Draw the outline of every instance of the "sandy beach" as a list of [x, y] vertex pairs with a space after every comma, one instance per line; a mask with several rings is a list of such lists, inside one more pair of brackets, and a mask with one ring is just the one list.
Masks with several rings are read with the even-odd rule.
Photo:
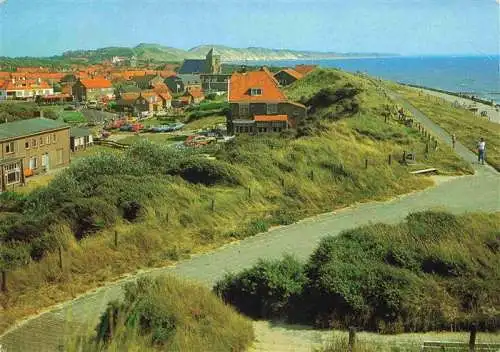
[[[496, 107], [476, 102], [470, 99], [462, 97], [459, 97], [452, 95], [431, 90], [420, 88], [413, 88], [426, 94], [434, 96], [445, 100], [452, 103], [457, 102], [460, 106], [467, 107], [472, 105], [478, 108], [478, 112], [476, 114], [478, 118], [485, 118], [491, 121], [496, 123], [500, 123], [500, 109], [496, 108]], [[486, 111], [487, 117], [480, 116], [481, 111]]]

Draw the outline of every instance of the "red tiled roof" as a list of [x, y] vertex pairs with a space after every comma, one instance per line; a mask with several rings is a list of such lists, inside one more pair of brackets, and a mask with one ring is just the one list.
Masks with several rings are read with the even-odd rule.
[[316, 65], [296, 65], [295, 67], [295, 71], [301, 73], [302, 75], [306, 75], [312, 71], [318, 66]]
[[255, 121], [260, 122], [267, 122], [284, 121], [288, 121], [288, 116], [286, 115], [255, 115], [254, 118]]
[[177, 75], [175, 71], [167, 70], [163, 70], [161, 71], [156, 72], [163, 78], [166, 78]]
[[11, 73], [10, 72], [0, 71], [0, 78], [3, 79], [9, 79], [11, 77]]
[[53, 88], [45, 82], [41, 82], [40, 84], [35, 84], [34, 82], [28, 81], [23, 81], [21, 84], [20, 82], [14, 83], [11, 81], [5, 81], [3, 84], [2, 89], [10, 91], [20, 90], [27, 91], [25, 90], [44, 89], [48, 89]]
[[165, 100], [168, 101], [172, 99], [172, 97], [168, 91], [166, 92], [161, 92], [157, 94]]
[[194, 98], [197, 98], [204, 97], [204, 94], [202, 90], [198, 88], [191, 88], [188, 93], [190, 95]]
[[303, 78], [304, 75], [297, 71], [293, 69], [288, 68], [281, 71], [285, 72], [291, 76], [298, 80], [302, 78]]
[[110, 81], [106, 79], [102, 78], [98, 78], [94, 79], [80, 79], [81, 84], [87, 88], [112, 88], [112, 85]]
[[[285, 101], [286, 99], [284, 95], [279, 88], [277, 82], [269, 71], [264, 69], [264, 70], [242, 73], [234, 73], [231, 78], [229, 88], [229, 102], [256, 102], [279, 101]], [[261, 89], [263, 94], [256, 96], [250, 95], [250, 91], [252, 88]]]
[[140, 94], [137, 92], [130, 92], [128, 93], [122, 93], [121, 95], [121, 99], [128, 100], [134, 100], [138, 98]]

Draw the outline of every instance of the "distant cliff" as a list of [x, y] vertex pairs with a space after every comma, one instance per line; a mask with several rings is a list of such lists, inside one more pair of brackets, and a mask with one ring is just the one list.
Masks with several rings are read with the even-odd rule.
[[362, 57], [395, 56], [397, 54], [381, 53], [344, 53], [326, 52], [300, 51], [284, 49], [272, 49], [256, 47], [242, 48], [234, 48], [217, 45], [205, 45], [199, 46], [186, 50], [154, 44], [149, 44], [143, 43], [133, 48], [117, 47], [111, 47], [92, 50], [81, 50], [64, 52], [63, 57], [72, 58], [86, 59], [90, 61], [98, 61], [112, 58], [114, 56], [130, 57], [135, 56], [138, 60], [143, 61], [163, 62], [166, 61], [181, 61], [187, 58], [203, 58], [211, 48], [215, 48], [224, 62], [233, 61], [247, 61], [284, 60], [307, 59], [328, 59], [339, 58]]

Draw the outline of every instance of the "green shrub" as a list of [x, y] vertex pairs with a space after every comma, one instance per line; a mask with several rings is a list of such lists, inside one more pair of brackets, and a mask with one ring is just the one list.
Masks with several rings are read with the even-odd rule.
[[236, 275], [232, 274], [227, 274], [222, 280], [218, 282], [214, 288], [214, 292], [220, 296], [224, 301], [234, 305], [243, 313], [254, 318], [282, 318], [287, 313], [292, 297], [299, 295], [306, 280], [301, 263], [291, 256], [285, 256], [280, 260], [270, 261], [260, 260], [255, 266]]
[[111, 302], [101, 316], [97, 326], [95, 338], [81, 342], [76, 350], [91, 351], [119, 351], [123, 350], [172, 351], [194, 351], [233, 352], [246, 351], [253, 339], [253, 330], [251, 322], [239, 316], [205, 288], [167, 277], [159, 277], [154, 280], [142, 278], [125, 286], [124, 300], [120, 302]]
[[[347, 327], [353, 324], [363, 329], [387, 333], [413, 332], [444, 329], [452, 325], [458, 329], [467, 329], [473, 321], [485, 330], [496, 329], [500, 321], [500, 287], [496, 284], [500, 275], [500, 259], [496, 245], [499, 234], [490, 231], [496, 226], [495, 221], [483, 223], [485, 218], [470, 216], [459, 217], [443, 212], [425, 211], [410, 214], [403, 223], [396, 225], [375, 224], [345, 231], [338, 236], [324, 237], [303, 268], [299, 263], [291, 261], [260, 261], [257, 265], [238, 274], [229, 274], [215, 286], [215, 291], [228, 302], [233, 304], [246, 314], [260, 318], [286, 318], [290, 321], [325, 327]], [[290, 264], [293, 270], [282, 269]]]
[[234, 185], [239, 185], [241, 184], [239, 172], [235, 167], [227, 163], [217, 160], [213, 160], [202, 158], [192, 158], [181, 161], [177, 168], [173, 168], [167, 171], [167, 174], [172, 175], [178, 175], [188, 182], [198, 184], [203, 184], [207, 186], [212, 186], [217, 184]]

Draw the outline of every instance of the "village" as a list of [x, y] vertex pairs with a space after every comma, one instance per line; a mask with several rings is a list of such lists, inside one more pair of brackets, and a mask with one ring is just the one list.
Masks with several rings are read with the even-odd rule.
[[94, 65], [72, 65], [71, 69], [53, 70], [42, 67], [19, 67], [10, 71], [0, 71], [0, 104], [15, 104], [19, 107], [29, 103], [39, 107], [32, 117], [10, 121], [8, 117], [2, 118], [0, 126], [0, 192], [25, 184], [29, 178], [68, 166], [72, 159], [97, 152], [89, 148], [126, 148], [139, 139], [146, 139], [171, 145], [178, 148], [194, 148], [225, 142], [240, 134], [256, 135], [281, 132], [296, 128], [299, 122], [307, 117], [307, 110], [305, 106], [287, 99], [281, 89], [304, 77], [315, 69], [315, 65], [303, 65], [271, 71], [267, 67], [250, 68], [234, 65], [223, 69], [222, 57], [212, 48], [203, 59], [187, 59], [179, 64], [165, 64], [160, 67], [138, 67], [135, 57], [114, 57]]

